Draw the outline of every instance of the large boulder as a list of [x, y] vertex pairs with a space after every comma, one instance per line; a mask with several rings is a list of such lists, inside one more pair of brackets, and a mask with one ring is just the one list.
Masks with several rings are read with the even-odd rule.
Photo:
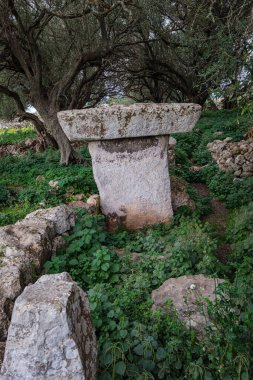
[[21, 293], [25, 286], [32, 282], [40, 272], [46, 260], [50, 259], [59, 243], [59, 236], [70, 230], [74, 224], [74, 215], [72, 210], [65, 206], [58, 206], [50, 209], [39, 210], [30, 214], [23, 220], [11, 225], [0, 228], [0, 341], [4, 341], [6, 338], [14, 301]]
[[83, 290], [82, 291], [66, 272], [56, 275], [44, 275], [33, 285], [29, 285], [16, 300], [7, 339], [4, 361], [0, 376], [0, 380], [96, 380], [96, 359], [97, 354], [95, 333], [91, 323], [88, 299]]
[[153, 309], [162, 309], [166, 312], [166, 305], [167, 301], [172, 301], [179, 318], [189, 327], [193, 327], [200, 333], [208, 323], [208, 316], [206, 310], [206, 298], [213, 302], [216, 298], [215, 289], [224, 280], [216, 278], [210, 278], [201, 274], [199, 275], [182, 276], [177, 278], [172, 278], [166, 281], [157, 289], [152, 292]]

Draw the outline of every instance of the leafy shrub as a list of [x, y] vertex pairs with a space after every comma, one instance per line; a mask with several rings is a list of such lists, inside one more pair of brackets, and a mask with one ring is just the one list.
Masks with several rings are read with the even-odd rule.
[[[136, 233], [121, 231], [113, 234], [104, 231], [104, 218], [96, 215], [87, 215], [81, 212], [79, 221], [68, 239], [69, 245], [65, 252], [61, 252], [45, 265], [49, 273], [67, 270], [78, 283], [88, 292], [93, 322], [96, 329], [99, 349], [99, 379], [137, 379], [154, 378], [178, 380], [188, 379], [223, 379], [219, 372], [224, 359], [217, 360], [217, 354], [225, 348], [229, 337], [222, 340], [222, 345], [216, 349], [211, 340], [204, 344], [197, 339], [194, 330], [188, 330], [178, 318], [172, 306], [168, 315], [158, 311], [152, 311], [150, 295], [153, 289], [160, 285], [169, 277], [197, 273], [216, 274], [219, 270], [219, 265], [214, 255], [216, 250], [216, 240], [213, 239], [207, 226], [203, 226], [196, 220], [183, 218], [178, 225], [161, 225]], [[238, 353], [235, 345], [229, 364], [226, 360], [224, 371], [229, 367], [234, 375], [237, 371], [236, 363], [231, 370], [231, 363]], [[141, 255], [138, 261], [132, 262], [132, 254], [137, 252]], [[115, 253], [120, 247], [122, 252], [120, 259]], [[218, 339], [218, 333], [214, 336]]]
[[10, 193], [6, 187], [0, 184], [0, 204], [5, 203], [7, 202], [10, 196]]
[[228, 265], [231, 269], [234, 276], [236, 280], [245, 283], [253, 281], [253, 212], [253, 204], [252, 202], [245, 206], [241, 207], [240, 209], [234, 211], [232, 215], [226, 232], [226, 236], [227, 240], [231, 245], [230, 254], [228, 260]]
[[253, 345], [252, 347], [253, 325], [253, 282], [251, 276], [251, 282], [240, 281], [233, 284], [225, 283], [219, 286], [217, 290], [217, 297], [215, 303], [209, 302], [209, 306], [208, 311], [212, 324], [206, 332], [203, 342], [205, 351], [210, 361], [209, 368], [211, 373], [216, 373], [217, 379], [236, 379], [247, 380], [251, 379], [253, 374], [252, 359]]
[[229, 208], [235, 208], [248, 203], [253, 200], [253, 178], [251, 177], [246, 178], [242, 179], [234, 179], [233, 173], [221, 171], [218, 171], [210, 180], [208, 185], [211, 192], [214, 196], [225, 202], [225, 205]]
[[118, 273], [120, 269], [120, 262], [118, 256], [103, 245], [106, 237], [104, 230], [103, 216], [86, 215], [85, 211], [80, 211], [80, 217], [73, 230], [73, 233], [67, 238], [68, 246], [63, 255], [54, 257], [52, 261], [47, 263], [46, 267], [49, 273], [54, 273], [60, 271], [67, 270], [76, 281], [83, 287], [96, 283], [102, 283], [108, 281], [113, 282], [118, 281]]

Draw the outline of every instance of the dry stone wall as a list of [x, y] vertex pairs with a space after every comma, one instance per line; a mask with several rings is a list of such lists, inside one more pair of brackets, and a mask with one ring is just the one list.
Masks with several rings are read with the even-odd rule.
[[63, 243], [62, 235], [70, 230], [74, 224], [74, 214], [72, 210], [66, 206], [58, 206], [50, 209], [38, 210], [30, 214], [24, 219], [15, 224], [0, 228], [0, 342], [3, 342], [6, 338], [15, 299], [21, 294], [25, 286], [34, 281], [35, 277], [39, 274], [46, 260], [50, 259], [56, 248]]
[[220, 169], [227, 171], [233, 171], [235, 176], [241, 178], [246, 177], [253, 176], [253, 139], [244, 140], [237, 142], [232, 142], [231, 138], [227, 138], [223, 140], [216, 140], [208, 144], [207, 147], [211, 153], [213, 161], [217, 163]]
[[97, 363], [96, 359], [97, 353], [95, 332], [91, 322], [88, 299], [84, 292], [71, 278], [66, 272], [55, 275], [44, 275], [33, 285], [27, 286], [22, 294], [16, 299], [8, 335], [3, 366], [0, 375], [0, 380], [75, 380], [96, 380]]

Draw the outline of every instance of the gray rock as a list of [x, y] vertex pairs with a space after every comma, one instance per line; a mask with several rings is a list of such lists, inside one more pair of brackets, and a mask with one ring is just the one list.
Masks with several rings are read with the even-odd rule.
[[199, 118], [201, 111], [201, 106], [196, 104], [187, 103], [183, 104], [148, 104], [144, 103], [142, 104], [136, 104], [128, 106], [120, 105], [116, 105], [109, 107], [102, 107], [80, 110], [71, 110], [59, 112], [58, 117], [60, 124], [71, 142], [79, 141], [109, 140], [115, 139], [167, 135], [177, 132], [184, 132], [191, 131], [195, 124]]
[[26, 216], [25, 220], [31, 220], [32, 218], [33, 223], [38, 223], [36, 222], [42, 220], [49, 221], [53, 222], [56, 234], [62, 234], [68, 231], [73, 227], [74, 223], [74, 215], [72, 211], [66, 206], [65, 205], [61, 205], [53, 208], [47, 209], [43, 209], [37, 210]]
[[242, 154], [238, 155], [235, 159], [235, 163], [238, 165], [243, 165], [245, 161], [245, 159], [243, 155]]
[[[166, 313], [166, 302], [170, 300], [172, 301], [180, 319], [189, 327], [193, 327], [200, 333], [209, 322], [208, 316], [205, 308], [206, 303], [205, 299], [207, 298], [211, 301], [214, 301], [216, 297], [215, 290], [218, 285], [224, 281], [222, 279], [210, 278], [203, 275], [193, 275], [191, 276], [182, 276], [178, 278], [172, 278], [166, 281], [157, 289], [152, 292], [153, 308], [154, 309], [162, 308]], [[202, 308], [203, 313], [199, 312]]]
[[14, 302], [26, 285], [34, 281], [44, 264], [55, 252], [57, 243], [55, 239], [60, 235], [70, 230], [74, 224], [74, 215], [72, 210], [65, 206], [58, 206], [54, 208], [36, 211], [30, 214], [23, 220], [11, 225], [0, 228], [0, 341], [6, 339], [8, 327]]
[[100, 206], [103, 213], [107, 216], [109, 225], [112, 230], [120, 224], [124, 225], [130, 229], [140, 228], [147, 225], [169, 221], [173, 215], [171, 203], [170, 185], [167, 153], [168, 137], [151, 137], [153, 138], [127, 139], [114, 141], [96, 142], [89, 143], [89, 149], [91, 154], [93, 167], [94, 176], [99, 190], [100, 198]]
[[58, 275], [44, 275], [33, 285], [28, 286], [15, 302], [11, 323], [8, 334], [3, 365], [0, 376], [0, 380], [96, 380], [96, 340], [94, 330], [91, 323], [88, 300], [86, 295], [70, 277], [66, 272]]

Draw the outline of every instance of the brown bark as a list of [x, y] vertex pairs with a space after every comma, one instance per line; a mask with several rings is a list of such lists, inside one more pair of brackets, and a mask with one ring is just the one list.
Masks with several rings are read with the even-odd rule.
[[55, 140], [60, 151], [61, 159], [60, 157], [60, 162], [63, 166], [73, 162], [85, 162], [83, 158], [73, 149], [68, 138], [62, 129], [57, 117], [57, 109], [52, 109], [49, 104], [41, 104], [41, 101], [36, 104], [36, 100], [34, 103], [42, 118], [48, 130]]
[[19, 118], [22, 120], [28, 120], [32, 122], [37, 132], [43, 143], [44, 147], [45, 148], [49, 146], [50, 146], [56, 149], [58, 148], [58, 145], [56, 141], [49, 133], [46, 129], [43, 122], [35, 115], [31, 113], [23, 112], [25, 113], [20, 113], [17, 115], [21, 117]]

